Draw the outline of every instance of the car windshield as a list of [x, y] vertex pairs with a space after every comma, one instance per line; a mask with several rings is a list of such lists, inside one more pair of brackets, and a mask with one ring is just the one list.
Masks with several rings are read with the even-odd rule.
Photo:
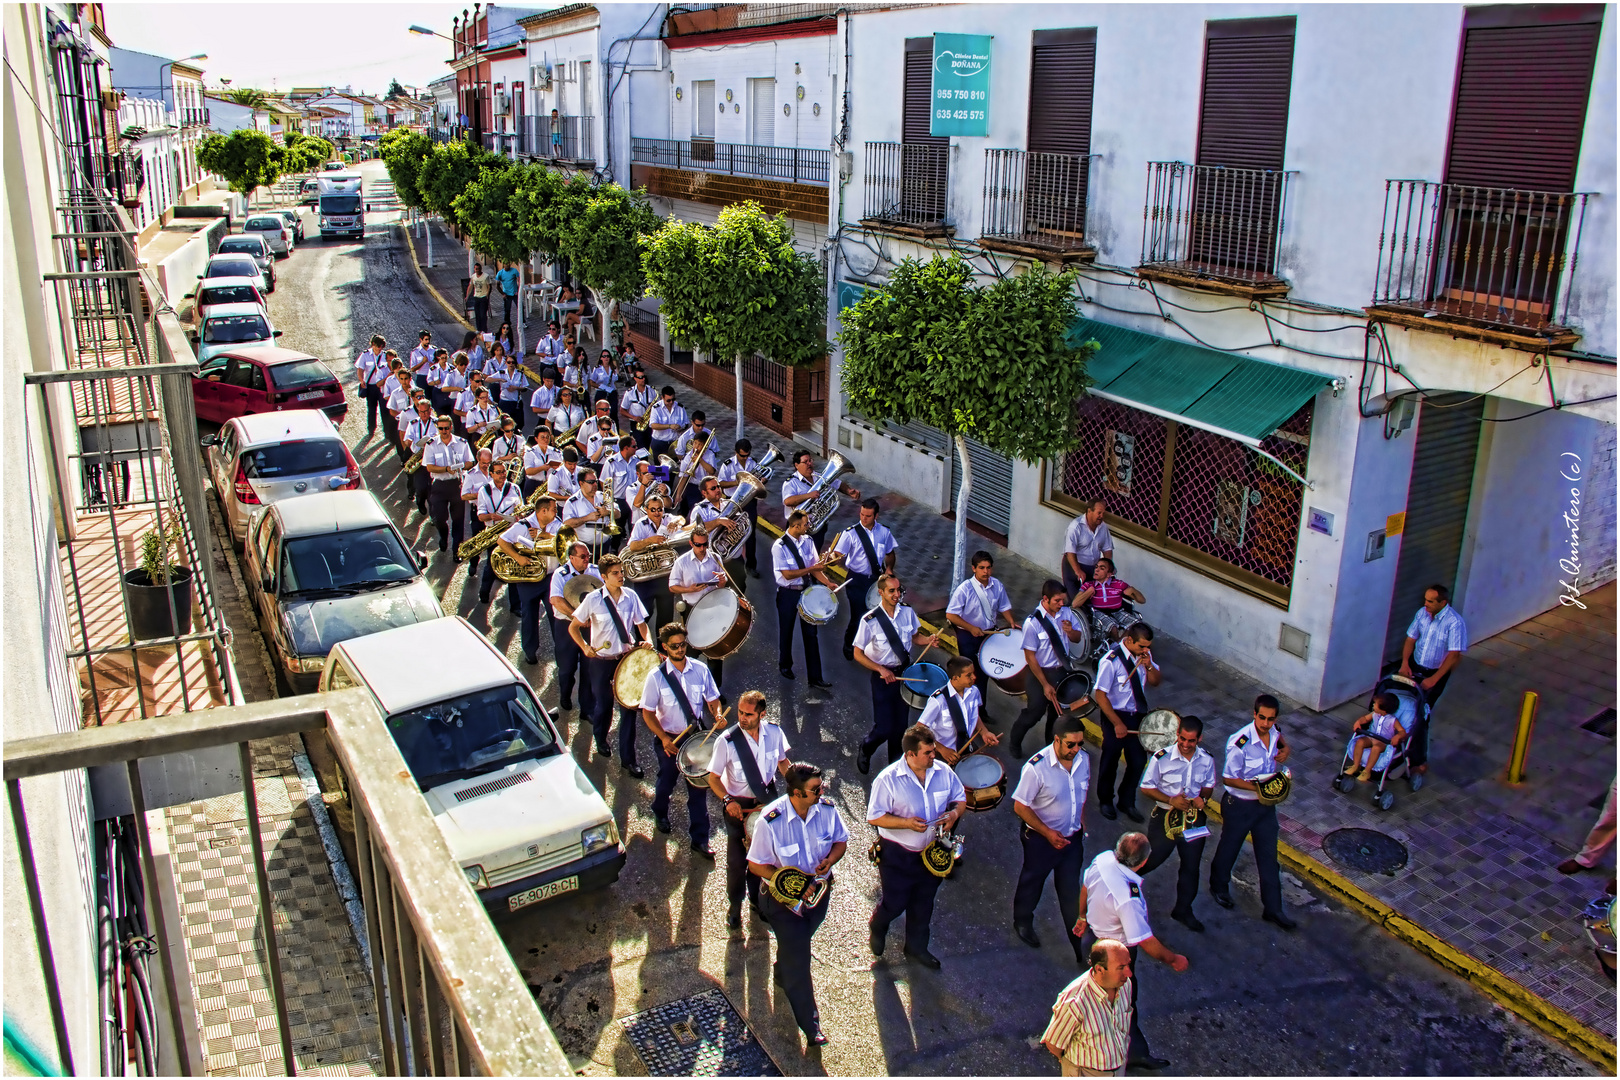
[[312, 440], [298, 440], [264, 446], [245, 451], [240, 460], [245, 476], [251, 479], [278, 479], [309, 474], [347, 472], [348, 458], [342, 442], [336, 439], [316, 439]]
[[258, 315], [235, 315], [208, 319], [202, 339], [208, 344], [227, 344], [266, 340], [270, 338], [270, 331], [263, 317]]
[[261, 217], [250, 219], [244, 228], [252, 231], [265, 230], [279, 230], [285, 222], [280, 218]]
[[329, 195], [321, 197], [321, 212], [327, 214], [352, 214], [358, 212], [360, 205], [360, 197], [356, 195]]
[[237, 285], [212, 287], [204, 290], [199, 299], [200, 306], [210, 306], [233, 303], [264, 303], [256, 288], [248, 284]]
[[262, 253], [262, 240], [256, 236], [229, 238], [221, 242], [219, 252], [241, 252], [257, 255]]
[[306, 359], [276, 365], [269, 368], [271, 382], [277, 389], [286, 390], [326, 383], [332, 383], [336, 381], [330, 370], [320, 360]]
[[212, 262], [208, 265], [205, 277], [228, 278], [240, 277], [257, 278], [261, 275], [257, 265], [252, 259], [242, 258], [234, 258]]
[[281, 561], [280, 593], [282, 597], [299, 596], [346, 595], [399, 583], [414, 578], [419, 572], [414, 561], [392, 529], [384, 525], [376, 525], [291, 539], [285, 544]]
[[421, 791], [447, 782], [483, 773], [520, 760], [549, 756], [558, 752], [549, 725], [526, 687], [508, 684], [395, 715], [386, 722]]

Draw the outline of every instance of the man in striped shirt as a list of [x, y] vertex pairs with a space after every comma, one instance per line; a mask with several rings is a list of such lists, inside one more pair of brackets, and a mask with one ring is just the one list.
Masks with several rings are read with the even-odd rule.
[[1054, 1003], [1052, 1019], [1041, 1039], [1049, 1051], [1059, 1059], [1062, 1076], [1118, 1076], [1125, 1075], [1133, 1007], [1131, 957], [1126, 945], [1116, 940], [1099, 938], [1089, 951], [1090, 969], [1066, 987]]

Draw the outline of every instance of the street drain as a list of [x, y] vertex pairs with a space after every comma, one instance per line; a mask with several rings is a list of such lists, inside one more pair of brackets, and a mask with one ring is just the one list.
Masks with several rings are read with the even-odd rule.
[[1322, 841], [1322, 847], [1336, 863], [1363, 872], [1391, 875], [1408, 865], [1408, 850], [1402, 843], [1383, 833], [1367, 829], [1347, 828], [1329, 833]]
[[652, 1076], [779, 1076], [784, 1075], [758, 1043], [749, 1028], [720, 989], [714, 988], [625, 1018], [621, 1024], [632, 1045]]

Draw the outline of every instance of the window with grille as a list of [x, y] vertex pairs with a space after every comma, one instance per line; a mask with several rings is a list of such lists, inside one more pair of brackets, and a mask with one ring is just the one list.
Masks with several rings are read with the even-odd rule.
[[[1077, 405], [1078, 449], [1047, 464], [1046, 501], [1063, 510], [1079, 514], [1097, 496], [1106, 500], [1109, 525], [1128, 539], [1286, 605], [1293, 579], [1304, 487], [1273, 462], [1240, 442], [1110, 401], [1088, 396]], [[1313, 405], [1308, 402], [1260, 446], [1300, 475], [1306, 475]], [[1121, 576], [1129, 579], [1129, 570], [1121, 566]]]

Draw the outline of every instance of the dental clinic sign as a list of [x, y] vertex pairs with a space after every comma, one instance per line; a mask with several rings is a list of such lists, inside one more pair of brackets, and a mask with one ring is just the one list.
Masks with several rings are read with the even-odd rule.
[[937, 34], [933, 37], [933, 68], [932, 79], [933, 101], [930, 129], [931, 136], [987, 136], [991, 62], [990, 51], [992, 37], [987, 35]]

